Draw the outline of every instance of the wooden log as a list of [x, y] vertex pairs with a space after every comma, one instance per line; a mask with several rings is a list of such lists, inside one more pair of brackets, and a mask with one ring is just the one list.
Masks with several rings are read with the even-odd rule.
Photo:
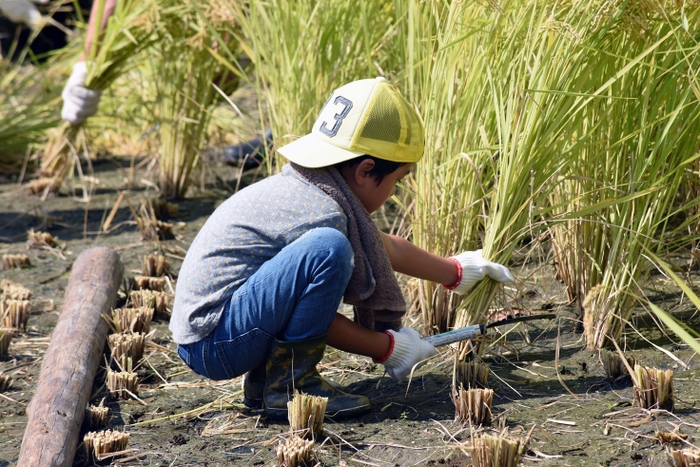
[[73, 264], [72, 271], [66, 290], [64, 304], [43, 361], [36, 391], [27, 409], [28, 420], [23, 439], [17, 466], [21, 467], [50, 466], [71, 466], [76, 452], [81, 426], [92, 388], [94, 378], [103, 354], [109, 327], [108, 320], [111, 310], [116, 304], [118, 289], [124, 273], [124, 268], [117, 253], [107, 247], [93, 247], [82, 252]]

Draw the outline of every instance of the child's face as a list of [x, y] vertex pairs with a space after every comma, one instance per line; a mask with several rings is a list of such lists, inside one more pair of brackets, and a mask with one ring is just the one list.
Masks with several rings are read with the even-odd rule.
[[398, 169], [384, 177], [382, 181], [378, 185], [375, 178], [366, 172], [367, 167], [363, 167], [365, 162], [374, 163], [370, 160], [366, 160], [356, 167], [351, 180], [345, 177], [350, 187], [370, 214], [380, 208], [389, 197], [393, 195], [397, 182], [410, 172], [413, 164], [407, 164], [398, 168]]

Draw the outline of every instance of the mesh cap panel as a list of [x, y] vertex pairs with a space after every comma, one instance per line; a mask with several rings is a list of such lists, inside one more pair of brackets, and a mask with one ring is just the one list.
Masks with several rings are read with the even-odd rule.
[[370, 155], [398, 162], [414, 162], [421, 157], [423, 149], [423, 127], [415, 111], [395, 89], [387, 84], [378, 85], [371, 99], [352, 146], [354, 150], [365, 152]]

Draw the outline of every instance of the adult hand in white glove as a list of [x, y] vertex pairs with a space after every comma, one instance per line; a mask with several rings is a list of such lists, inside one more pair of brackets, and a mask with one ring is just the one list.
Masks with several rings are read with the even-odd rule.
[[483, 258], [481, 249], [476, 251], [467, 251], [451, 258], [458, 268], [458, 274], [460, 278], [456, 284], [446, 287], [451, 290], [460, 295], [468, 293], [476, 284], [487, 276], [499, 282], [514, 282], [514, 278], [508, 269], [503, 265], [489, 261]]
[[101, 91], [88, 89], [85, 85], [87, 71], [85, 62], [78, 62], [73, 67], [72, 73], [65, 86], [61, 95], [64, 101], [61, 113], [61, 117], [65, 120], [73, 124], [78, 124], [82, 122], [90, 116], [94, 115], [97, 111], [101, 95]]
[[423, 340], [418, 332], [411, 328], [403, 328], [397, 332], [392, 330], [386, 331], [392, 341], [388, 356], [385, 357], [381, 360], [377, 360], [377, 363], [383, 363], [388, 374], [395, 380], [400, 380], [410, 373], [415, 365], [419, 363], [422, 365], [422, 361], [430, 357], [434, 356], [437, 352], [433, 345]]
[[27, 0], [0, 0], [0, 12], [14, 23], [23, 23], [30, 27], [36, 27], [41, 20], [42, 16], [33, 3], [47, 3], [48, 0], [34, 0], [34, 2]]

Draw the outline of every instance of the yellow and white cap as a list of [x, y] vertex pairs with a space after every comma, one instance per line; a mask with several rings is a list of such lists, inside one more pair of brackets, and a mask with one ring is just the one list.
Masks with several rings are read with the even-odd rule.
[[311, 133], [278, 149], [281, 154], [292, 162], [305, 167], [314, 168], [330, 166], [366, 154], [385, 160], [404, 163], [414, 163], [422, 158], [424, 143], [424, 128], [419, 115], [403, 96], [382, 77], [374, 79], [365, 79], [352, 82], [335, 90], [325, 104], [314, 125]]

